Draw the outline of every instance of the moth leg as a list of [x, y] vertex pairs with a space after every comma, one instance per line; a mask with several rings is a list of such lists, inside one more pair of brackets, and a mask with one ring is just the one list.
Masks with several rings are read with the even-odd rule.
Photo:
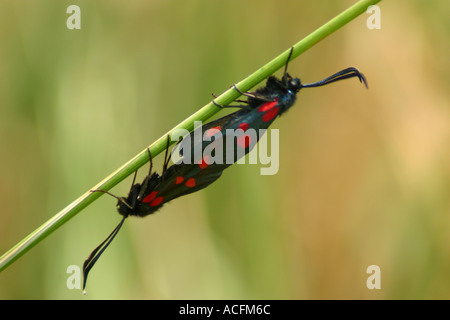
[[252, 110], [254, 109], [250, 106], [246, 104], [238, 105], [233, 105], [223, 106], [217, 103], [213, 100], [212, 103], [218, 107], [223, 109], [224, 108], [238, 108], [250, 110]]
[[[245, 104], [249, 103], [245, 100], [242, 100], [238, 99], [233, 101], [241, 103], [247, 103]], [[213, 93], [212, 96], [215, 98], [219, 97]], [[217, 106], [219, 105], [215, 103], [216, 107]]]
[[236, 84], [233, 85], [233, 86], [236, 91], [242, 95], [247, 96], [247, 97], [263, 101], [269, 102], [273, 102], [275, 100], [266, 97], [255, 92], [243, 92], [238, 88]]
[[[101, 192], [109, 195], [124, 203], [126, 205], [131, 208], [128, 203], [125, 202], [122, 198], [115, 195], [105, 190], [99, 189], [94, 189], [89, 191], [93, 193], [96, 192]], [[137, 174], [137, 169], [134, 174], [134, 175], [131, 187], [130, 186], [130, 190], [132, 189], [135, 183], [136, 176]]]
[[171, 153], [168, 157], [168, 153], [170, 142], [170, 135], [167, 135], [167, 145], [165, 155], [162, 174], [162, 178], [163, 180], [165, 175], [164, 173], [166, 172], [169, 162], [171, 158]]
[[[143, 183], [138, 196], [137, 199], [140, 200], [144, 194], [151, 176], [152, 176], [152, 170], [153, 166], [152, 157], [151, 153], [150, 148], [147, 148], [147, 153], [148, 151], [150, 164], [149, 172]], [[133, 179], [133, 183], [132, 187], [134, 186], [134, 182], [136, 177], [137, 171], [136, 169], [135, 175]]]
[[152, 157], [150, 149], [151, 148], [147, 148], [147, 151], [149, 155], [150, 166], [148, 175], [150, 176], [151, 175], [153, 166]]
[[117, 200], [121, 202], [129, 208], [132, 209], [134, 208], [131, 205], [127, 203], [123, 197], [119, 197], [105, 190], [98, 189], [90, 190], [90, 192], [94, 193], [95, 192], [101, 192], [109, 195], [117, 199]]

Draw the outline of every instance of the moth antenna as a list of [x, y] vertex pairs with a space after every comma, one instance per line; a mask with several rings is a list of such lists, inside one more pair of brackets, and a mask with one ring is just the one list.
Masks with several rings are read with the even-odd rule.
[[302, 88], [318, 87], [322, 86], [338, 81], [355, 77], [359, 77], [358, 78], [362, 84], [363, 83], [366, 87], [368, 90], [368, 86], [367, 81], [365, 77], [357, 68], [353, 67], [349, 67], [349, 68], [344, 69], [320, 81], [308, 84], [302, 84]]
[[115, 237], [121, 228], [126, 218], [125, 215], [120, 222], [116, 227], [103, 242], [94, 249], [84, 262], [83, 267], [83, 294], [87, 294], [85, 290], [87, 279], [89, 272], [95, 264], [100, 257], [104, 251]]

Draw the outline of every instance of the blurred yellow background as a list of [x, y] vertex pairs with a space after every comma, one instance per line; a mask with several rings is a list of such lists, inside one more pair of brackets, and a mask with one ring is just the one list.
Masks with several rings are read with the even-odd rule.
[[[450, 72], [450, 2], [415, 0], [381, 1], [381, 30], [369, 30], [365, 24], [370, 15], [364, 14], [290, 63], [289, 72], [306, 83], [316, 81], [348, 66], [356, 66], [366, 75], [371, 89], [367, 90], [355, 79], [300, 92], [297, 104], [272, 125], [280, 130], [280, 171], [274, 176], [260, 176], [260, 165], [234, 165], [220, 179], [204, 191], [172, 201], [156, 214], [143, 219], [128, 218], [122, 230], [90, 273], [86, 297], [66, 287], [68, 265], [81, 265], [92, 249], [108, 235], [120, 220], [113, 198], [104, 196], [65, 224], [0, 274], [0, 299], [450, 299], [450, 124], [449, 96]], [[0, 2], [0, 255], [211, 99], [211, 92], [218, 95], [357, 1], [263, 1], [105, 1], [4, 0]], [[73, 3], [81, 7], [81, 30], [68, 30], [66, 8]], [[381, 290], [368, 290], [366, 267], [377, 264], [381, 271]], [[131, 183], [131, 176], [111, 191], [125, 196]], [[162, 156], [155, 158], [155, 167], [160, 173]], [[147, 165], [139, 171], [140, 180], [148, 170]]]

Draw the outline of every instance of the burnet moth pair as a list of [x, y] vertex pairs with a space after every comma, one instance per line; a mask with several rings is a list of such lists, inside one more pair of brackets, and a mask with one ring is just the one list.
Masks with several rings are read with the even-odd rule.
[[[90, 190], [94, 192], [105, 192], [118, 200], [116, 207], [119, 213], [123, 217], [118, 225], [104, 241], [94, 249], [85, 261], [83, 267], [83, 292], [89, 272], [101, 255], [117, 234], [128, 216], [144, 217], [155, 212], [168, 202], [174, 199], [203, 189], [218, 179], [226, 168], [250, 152], [274, 120], [294, 105], [298, 92], [303, 88], [319, 87], [341, 80], [357, 77], [367, 87], [367, 82], [363, 74], [353, 67], [342, 70], [320, 81], [309, 84], [302, 84], [299, 78], [293, 78], [286, 72], [293, 50], [292, 47], [285, 66], [281, 80], [274, 76], [269, 77], [264, 87], [258, 89], [254, 92], [241, 92], [235, 85], [234, 87], [238, 92], [247, 97], [247, 101], [235, 100], [242, 104], [225, 107], [229, 108], [239, 108], [240, 110], [214, 121], [208, 123], [195, 130], [179, 143], [181, 150], [192, 151], [182, 156], [191, 158], [180, 163], [169, 166], [170, 156], [168, 152], [169, 146], [169, 136], [161, 175], [152, 171], [152, 157], [149, 150], [150, 167], [149, 172], [142, 183], [135, 183], [136, 172], [129, 192], [127, 197], [119, 197], [103, 190]], [[213, 161], [207, 156], [198, 153], [218, 143], [218, 139], [222, 139], [221, 161]], [[197, 129], [202, 131], [200, 136], [215, 137], [215, 139], [196, 141], [194, 137]], [[225, 147], [231, 141], [233, 145], [231, 158]], [[237, 135], [229, 135], [230, 130], [241, 132]], [[225, 108], [219, 105], [213, 101], [218, 107]], [[252, 135], [247, 133], [253, 131]]]

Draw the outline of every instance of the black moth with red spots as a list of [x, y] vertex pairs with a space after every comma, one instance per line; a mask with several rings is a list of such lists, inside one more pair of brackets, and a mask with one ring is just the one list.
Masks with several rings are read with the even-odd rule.
[[[297, 93], [303, 88], [320, 87], [338, 81], [351, 78], [356, 77], [367, 87], [367, 82], [363, 74], [353, 67], [346, 68], [320, 81], [308, 84], [302, 84], [299, 78], [293, 78], [287, 72], [287, 68], [293, 52], [293, 46], [288, 56], [283, 76], [280, 80], [273, 75], [268, 78], [265, 86], [256, 90], [256, 92], [250, 92], [242, 93], [235, 85], [234, 88], [242, 94], [248, 97], [247, 101], [237, 100], [243, 104], [223, 107], [212, 101], [217, 106], [223, 108], [238, 108], [242, 109], [203, 126], [196, 130], [202, 130], [201, 134], [196, 135], [200, 137], [210, 137], [214, 135], [215, 139], [213, 143], [208, 140], [203, 140], [202, 150], [204, 150], [214, 144], [222, 146], [222, 158], [218, 163], [212, 161], [216, 167], [218, 164], [222, 170], [234, 163], [251, 151], [256, 144], [276, 118], [285, 112], [294, 105], [297, 97]], [[192, 139], [186, 139], [181, 142], [181, 148], [186, 148], [185, 143], [192, 143], [187, 148], [194, 149], [195, 144], [200, 142]], [[228, 139], [233, 139], [234, 150], [230, 154], [225, 151]], [[211, 163], [208, 158], [202, 158], [203, 163]], [[192, 155], [191, 162], [197, 162]], [[195, 136], [195, 131], [191, 136]], [[222, 139], [224, 141], [216, 141]]]
[[[152, 173], [152, 158], [149, 150], [150, 170], [142, 183], [135, 183], [136, 173], [131, 188], [127, 197], [118, 197], [106, 191], [100, 190], [92, 190], [92, 192], [104, 192], [118, 199], [117, 206], [118, 211], [123, 217], [119, 224], [103, 242], [97, 247], [93, 251], [85, 261], [83, 267], [83, 291], [86, 285], [88, 273], [119, 231], [125, 219], [129, 216], [135, 216], [144, 217], [155, 212], [168, 202], [176, 198], [201, 190], [217, 180], [225, 169], [251, 151], [264, 133], [277, 117], [288, 110], [295, 102], [297, 94], [301, 88], [317, 87], [341, 80], [356, 77], [367, 87], [366, 78], [355, 68], [351, 67], [338, 72], [323, 80], [309, 84], [302, 84], [300, 79], [291, 77], [287, 72], [287, 66], [293, 51], [292, 47], [287, 60], [283, 76], [281, 80], [273, 76], [269, 77], [265, 86], [253, 92], [240, 93], [248, 97], [247, 101], [239, 101], [244, 104], [226, 107], [242, 109], [217, 120], [210, 122], [195, 130], [189, 135], [189, 139], [184, 139], [180, 144], [180, 149], [191, 150], [189, 161], [168, 166], [170, 160], [168, 156], [169, 140], [167, 146], [162, 174]], [[207, 156], [203, 156], [204, 150], [214, 145], [222, 146], [222, 158], [212, 160]], [[228, 139], [232, 139], [233, 149], [231, 155], [224, 151]], [[207, 137], [201, 141], [195, 141], [194, 136]], [[230, 129], [238, 134], [229, 135]], [[198, 161], [198, 149], [202, 153]], [[201, 130], [201, 135], [195, 134], [197, 130]], [[248, 134], [252, 128], [254, 134]], [[222, 107], [214, 102], [217, 106]]]

